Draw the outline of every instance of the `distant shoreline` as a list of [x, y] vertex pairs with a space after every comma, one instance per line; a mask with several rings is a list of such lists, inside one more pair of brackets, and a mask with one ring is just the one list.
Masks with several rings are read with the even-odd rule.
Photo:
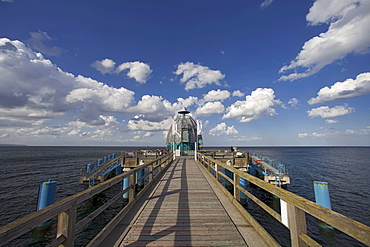
[[[153, 145], [151, 146], [139, 146], [131, 145], [125, 146], [105, 145], [99, 146], [101, 145], [86, 145], [88, 146], [80, 145], [61, 145], [51, 146], [43, 145], [39, 146], [37, 145], [11, 144], [0, 144], [0, 147], [90, 147], [94, 148], [98, 147], [105, 148], [116, 148], [121, 147], [123, 148], [128, 147], [140, 149], [162, 149], [166, 147], [160, 145], [158, 146]], [[237, 146], [237, 148], [244, 148], [242, 149], [249, 148], [321, 148], [319, 147], [328, 148], [348, 148], [353, 147], [353, 148], [357, 147], [364, 148], [370, 148], [370, 145], [347, 145], [349, 146], [341, 145], [336, 145], [338, 146], [332, 145], [291, 145], [293, 146], [286, 145], [278, 146], [280, 145], [270, 146], [266, 145], [246, 146], [240, 145], [242, 146]], [[229, 146], [220, 146], [214, 145], [216, 146], [206, 146], [202, 148], [203, 150], [212, 149], [227, 149], [231, 147]]]
[[28, 145], [14, 144], [0, 144], [0, 146], [20, 146], [24, 147]]

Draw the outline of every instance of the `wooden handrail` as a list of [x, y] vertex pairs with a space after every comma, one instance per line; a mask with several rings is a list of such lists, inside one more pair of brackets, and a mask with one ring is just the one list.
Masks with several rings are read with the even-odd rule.
[[[243, 178], [270, 193], [278, 197], [282, 200], [304, 212], [307, 213], [350, 236], [365, 244], [370, 246], [370, 227], [334, 211], [328, 209], [311, 201], [279, 187], [271, 184], [244, 172], [227, 165], [217, 160], [199, 153], [197, 155], [197, 160], [202, 164], [209, 168], [207, 170], [211, 169], [215, 170], [217, 174], [221, 175], [234, 185], [238, 190], [244, 192], [248, 197], [250, 193], [245, 193], [246, 191], [237, 184], [235, 183], [234, 179], [230, 179], [218, 170], [220, 166], [234, 173], [234, 178], [236, 177]], [[307, 241], [308, 236], [304, 234], [298, 238], [303, 238]], [[216, 164], [217, 170], [213, 169], [213, 164]], [[279, 217], [275, 213], [274, 218], [279, 219]], [[250, 199], [254, 200], [257, 198], [252, 198]], [[301, 234], [299, 231], [297, 235]]]
[[[40, 210], [32, 213], [10, 223], [4, 226], [0, 227], [0, 246], [5, 244], [30, 231], [39, 225], [57, 216], [58, 216], [58, 221], [66, 211], [67, 212], [71, 209], [75, 210], [77, 205], [122, 181], [128, 177], [132, 177], [137, 171], [151, 166], [150, 173], [156, 168], [160, 169], [161, 165], [166, 163], [169, 164], [172, 160], [172, 155], [168, 155], [162, 156], [155, 160], [146, 164], [137, 167], [126, 172], [76, 194], [66, 198]], [[65, 243], [72, 240], [66, 236], [57, 236], [58, 243], [63, 240], [62, 246], [71, 246]], [[75, 230], [76, 225], [81, 226], [87, 222], [77, 222], [79, 223], [74, 222], [73, 231]], [[127, 189], [132, 191], [132, 186]], [[122, 194], [127, 191], [125, 190], [119, 194]], [[145, 174], [145, 176], [149, 176], [149, 174]], [[88, 215], [92, 217], [92, 214]]]

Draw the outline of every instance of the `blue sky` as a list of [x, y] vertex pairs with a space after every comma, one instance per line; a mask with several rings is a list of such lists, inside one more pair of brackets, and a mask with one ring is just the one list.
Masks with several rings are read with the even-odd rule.
[[183, 107], [187, 107], [193, 117], [203, 121], [204, 146], [231, 145], [241, 146], [308, 145], [370, 145], [370, 0], [281, 0], [225, 1], [221, 0], [203, 1], [78, 1], [0, 0], [0, 143], [35, 145], [129, 145], [148, 146], [165, 145], [165, 136], [174, 116]]

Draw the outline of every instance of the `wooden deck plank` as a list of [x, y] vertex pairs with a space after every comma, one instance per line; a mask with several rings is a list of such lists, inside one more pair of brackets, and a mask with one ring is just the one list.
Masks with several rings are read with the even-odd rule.
[[201, 228], [201, 227], [205, 229], [222, 229], [226, 227], [229, 229], [234, 229], [235, 231], [235, 225], [232, 224], [227, 222], [227, 223], [222, 224], [224, 225], [220, 227], [219, 228], [220, 224], [219, 222], [214, 222], [193, 224], [184, 222], [185, 223], [177, 223], [175, 224], [170, 222], [154, 223], [144, 223], [143, 222], [135, 224], [135, 226], [145, 228], [143, 227], [154, 228], [162, 228], [179, 227], [183, 229], [194, 229], [194, 227], [199, 227], [200, 230]]
[[216, 231], [220, 231], [220, 233], [226, 232], [230, 233], [234, 226], [230, 225], [221, 225], [223, 226], [218, 225], [194, 226], [186, 227], [169, 225], [165, 226], [166, 225], [156, 226], [149, 226], [141, 225], [143, 226], [138, 225], [137, 227], [136, 225], [130, 229], [133, 231], [140, 231], [144, 234], [147, 232], [162, 232], [167, 231], [169, 227], [171, 227], [171, 231], [175, 231], [180, 232], [178, 233], [189, 231], [193, 231], [196, 235], [198, 231], [199, 232], [205, 232], [210, 231], [214, 233], [219, 233]]
[[[177, 246], [215, 246], [213, 247], [220, 246], [249, 246], [244, 243], [240, 243], [227, 240], [223, 241], [196, 241], [198, 242], [190, 241], [183, 241]], [[145, 241], [127, 242], [123, 241], [121, 246], [127, 246], [134, 247], [136, 246], [140, 247], [147, 246], [162, 246], [160, 247], [167, 246], [173, 246], [174, 241], [170, 240], [172, 241], [153, 241], [155, 242]]]
[[[245, 240], [216, 195], [210, 185], [193, 159], [181, 157], [180, 156], [168, 170], [148, 200], [146, 200], [141, 212], [138, 212], [133, 221], [122, 223], [119, 227], [126, 229], [124, 235], [119, 238], [121, 241], [114, 246], [247, 246]], [[244, 224], [245, 229], [251, 228], [249, 224]]]
[[146, 235], [133, 235], [129, 233], [125, 238], [124, 242], [146, 241], [154, 241], [158, 240], [163, 241], [190, 241], [194, 242], [201, 241], [226, 241], [224, 240], [240, 243], [244, 243], [244, 241], [240, 236], [239, 234], [231, 234], [230, 236], [226, 236], [226, 240], [224, 235], [195, 235], [191, 233], [187, 235], [183, 235], [183, 234], [180, 235], [175, 232], [171, 232], [173, 233], [162, 234]]

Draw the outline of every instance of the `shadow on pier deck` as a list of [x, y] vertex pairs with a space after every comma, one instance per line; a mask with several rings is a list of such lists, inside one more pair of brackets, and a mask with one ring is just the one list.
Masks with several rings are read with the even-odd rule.
[[149, 196], [144, 196], [134, 207], [135, 213], [131, 212], [132, 217], [123, 219], [112, 232], [99, 246], [266, 246], [267, 244], [251, 225], [227, 198], [221, 196], [221, 192], [211, 179], [205, 179], [209, 174], [203, 174], [193, 158], [182, 158], [177, 158]]

